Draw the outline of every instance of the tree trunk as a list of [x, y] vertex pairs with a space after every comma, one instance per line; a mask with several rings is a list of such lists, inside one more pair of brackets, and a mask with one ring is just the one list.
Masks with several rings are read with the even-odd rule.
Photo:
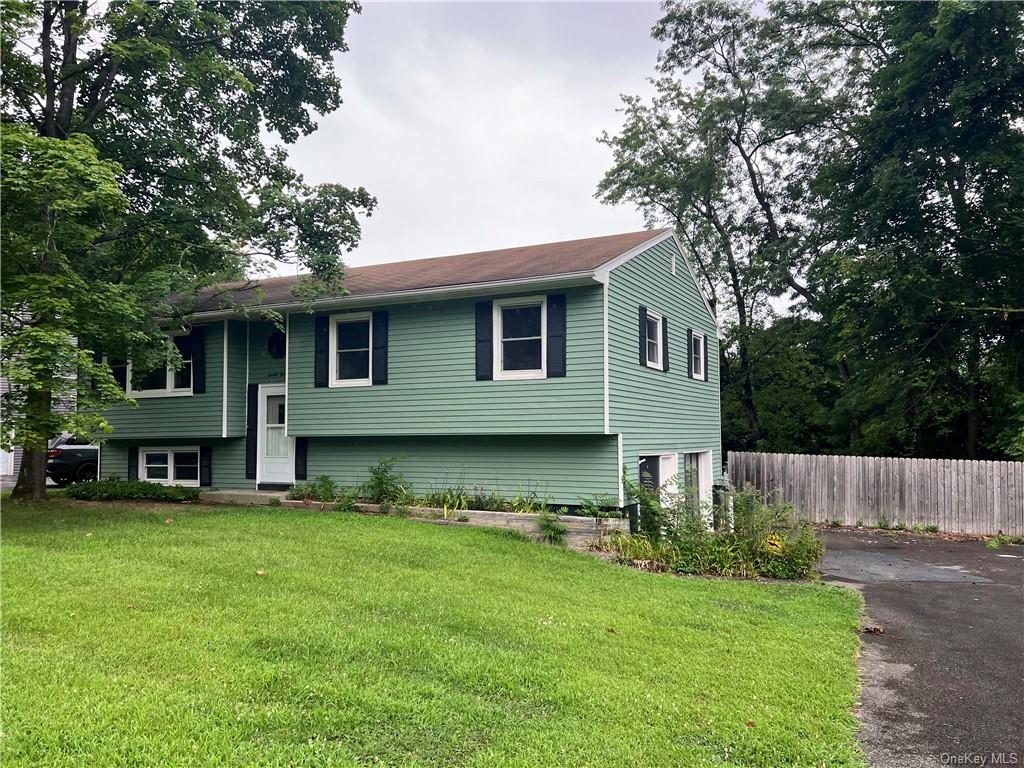
[[[46, 474], [47, 446], [44, 442], [42, 445], [23, 446], [23, 457], [17, 480], [12, 493], [13, 499], [38, 501], [46, 498]], [[42, 424], [48, 423], [51, 405], [51, 391], [47, 390], [30, 390], [27, 396], [26, 405], [29, 415], [35, 418]]]

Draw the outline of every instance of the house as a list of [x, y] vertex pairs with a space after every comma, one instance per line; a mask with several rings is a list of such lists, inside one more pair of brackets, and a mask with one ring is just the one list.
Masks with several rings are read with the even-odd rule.
[[[107, 415], [114, 430], [102, 448], [100, 475], [230, 489], [276, 489], [325, 474], [344, 486], [361, 482], [379, 457], [399, 457], [398, 468], [419, 493], [447, 484], [495, 490], [507, 496], [530, 490], [560, 506], [599, 494], [623, 500], [622, 467], [635, 479], [659, 485], [681, 476], [707, 500], [721, 470], [718, 345], [716, 321], [672, 230], [664, 229], [492, 251], [351, 268], [345, 297], [325, 297], [305, 306], [292, 295], [293, 276], [262, 281], [263, 296], [245, 285], [222, 286], [199, 302], [189, 335], [175, 338], [185, 366], [138, 375], [125, 363], [114, 370], [140, 407], [115, 406]], [[241, 316], [223, 303], [224, 291], [234, 291], [236, 302], [282, 313], [284, 326]]]

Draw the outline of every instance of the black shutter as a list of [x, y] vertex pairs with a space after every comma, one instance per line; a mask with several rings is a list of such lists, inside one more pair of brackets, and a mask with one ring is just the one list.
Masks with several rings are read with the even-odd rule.
[[314, 387], [327, 387], [329, 372], [329, 329], [328, 325], [329, 319], [326, 315], [315, 316], [314, 323]]
[[205, 327], [200, 326], [194, 328], [191, 333], [192, 371], [193, 382], [192, 387], [193, 394], [203, 394], [206, 390], [206, 358]]
[[493, 303], [489, 301], [476, 302], [475, 309], [475, 334], [476, 368], [476, 380], [491, 380], [493, 376]]
[[663, 316], [661, 325], [662, 341], [662, 371], [669, 372], [669, 353], [668, 330], [668, 318]]
[[641, 366], [647, 366], [646, 341], [647, 307], [641, 306], [639, 308], [639, 361]]
[[297, 437], [295, 440], [295, 459], [294, 474], [295, 480], [307, 480], [307, 474], [308, 437]]
[[547, 296], [547, 377], [566, 377], [566, 317], [567, 311], [566, 294], [556, 294]]
[[128, 481], [134, 481], [138, 480], [138, 464], [139, 452], [137, 446], [128, 446]]
[[704, 360], [703, 368], [704, 374], [704, 379], [709, 381], [708, 360], [708, 338], [705, 334], [703, 346]]
[[693, 359], [692, 351], [693, 337], [693, 333], [692, 329], [687, 329], [687, 361], [688, 377], [693, 378], [693, 367], [692, 363]]
[[371, 365], [373, 385], [388, 384], [388, 338], [389, 316], [387, 310], [372, 312], [372, 355]]
[[200, 486], [208, 487], [212, 485], [212, 446], [201, 446], [199, 454], [199, 482]]
[[245, 479], [256, 479], [258, 411], [259, 403], [259, 384], [249, 384], [247, 391], [246, 430], [245, 463]]

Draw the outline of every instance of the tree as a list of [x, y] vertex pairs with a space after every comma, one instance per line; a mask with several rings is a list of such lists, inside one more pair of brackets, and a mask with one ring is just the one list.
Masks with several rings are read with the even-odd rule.
[[[80, 376], [79, 401], [97, 409], [117, 398], [109, 371], [93, 362], [96, 349], [157, 365], [178, 358], [152, 318], [181, 315], [197, 288], [279, 261], [301, 264], [312, 276], [299, 288], [305, 296], [340, 289], [344, 273], [340, 255], [356, 245], [360, 233], [358, 215], [371, 213], [376, 201], [363, 189], [331, 184], [310, 186], [287, 164], [286, 145], [316, 129], [315, 116], [335, 110], [341, 103], [332, 55], [347, 50], [343, 29], [356, 3], [111, 2], [6, 2], [0, 38], [4, 66], [0, 86], [5, 135], [3, 220], [5, 253], [2, 303], [5, 374], [19, 385], [4, 400], [6, 443], [24, 443], [27, 454], [15, 493], [38, 498], [44, 494], [44, 441], [63, 428], [88, 424], [47, 414], [54, 397], [65, 397], [72, 370]], [[52, 181], [64, 176], [67, 190]]]
[[759, 14], [751, 3], [669, 1], [652, 34], [667, 46], [659, 55], [657, 94], [649, 105], [634, 97], [625, 97], [625, 123], [620, 135], [601, 139], [614, 149], [614, 163], [598, 187], [598, 195], [607, 203], [630, 201], [640, 206], [652, 223], [668, 221], [678, 230], [717, 305], [728, 319], [722, 357], [723, 380], [729, 379], [746, 423], [741, 430], [753, 444], [761, 439], [762, 428], [753, 387], [752, 339], [774, 316], [771, 300], [787, 293], [814, 312], [822, 301], [817, 286], [807, 285], [802, 276], [820, 245], [821, 229], [807, 211], [816, 167], [810, 160], [841, 138], [840, 123], [853, 107], [853, 83], [861, 69], [857, 50], [840, 59], [800, 43], [802, 37], [787, 28], [788, 16]]
[[850, 140], [822, 168], [819, 181], [823, 218], [838, 246], [815, 267], [814, 279], [830, 284], [829, 331], [841, 353], [858, 359], [859, 373], [842, 398], [860, 409], [871, 425], [856, 448], [865, 452], [974, 457], [1019, 451], [1024, 420], [1019, 394], [1024, 387], [1024, 245], [1024, 15], [1016, 5], [943, 3], [882, 6], [875, 25], [887, 54], [865, 82], [868, 107], [849, 124]]
[[[633, 201], [654, 222], [675, 225], [724, 317], [722, 377], [726, 438], [745, 448], [793, 450], [792, 434], [806, 436], [808, 450], [955, 456], [1019, 452], [1023, 364], [1021, 238], [1022, 49], [1020, 8], [1011, 4], [868, 4], [839, 0], [810, 4], [770, 3], [767, 7], [711, 1], [668, 0], [654, 34], [665, 46], [658, 59], [657, 95], [648, 103], [626, 96], [623, 131], [602, 140], [614, 149], [614, 163], [597, 190], [605, 202]], [[804, 408], [786, 408], [790, 438], [781, 431], [777, 408], [790, 397], [822, 398]], [[785, 309], [807, 322], [779, 327], [778, 310]], [[795, 347], [773, 343], [772, 338], [787, 338]]]

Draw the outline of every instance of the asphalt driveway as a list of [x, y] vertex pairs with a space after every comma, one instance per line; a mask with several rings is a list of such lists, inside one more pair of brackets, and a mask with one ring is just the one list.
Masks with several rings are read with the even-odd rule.
[[932, 537], [828, 529], [823, 536], [827, 551], [822, 570], [826, 579], [862, 590], [870, 625], [882, 628], [882, 633], [865, 633], [862, 659], [861, 742], [873, 767], [967, 765], [971, 766], [1024, 765], [1024, 546], [987, 549], [982, 542], [951, 542]]

